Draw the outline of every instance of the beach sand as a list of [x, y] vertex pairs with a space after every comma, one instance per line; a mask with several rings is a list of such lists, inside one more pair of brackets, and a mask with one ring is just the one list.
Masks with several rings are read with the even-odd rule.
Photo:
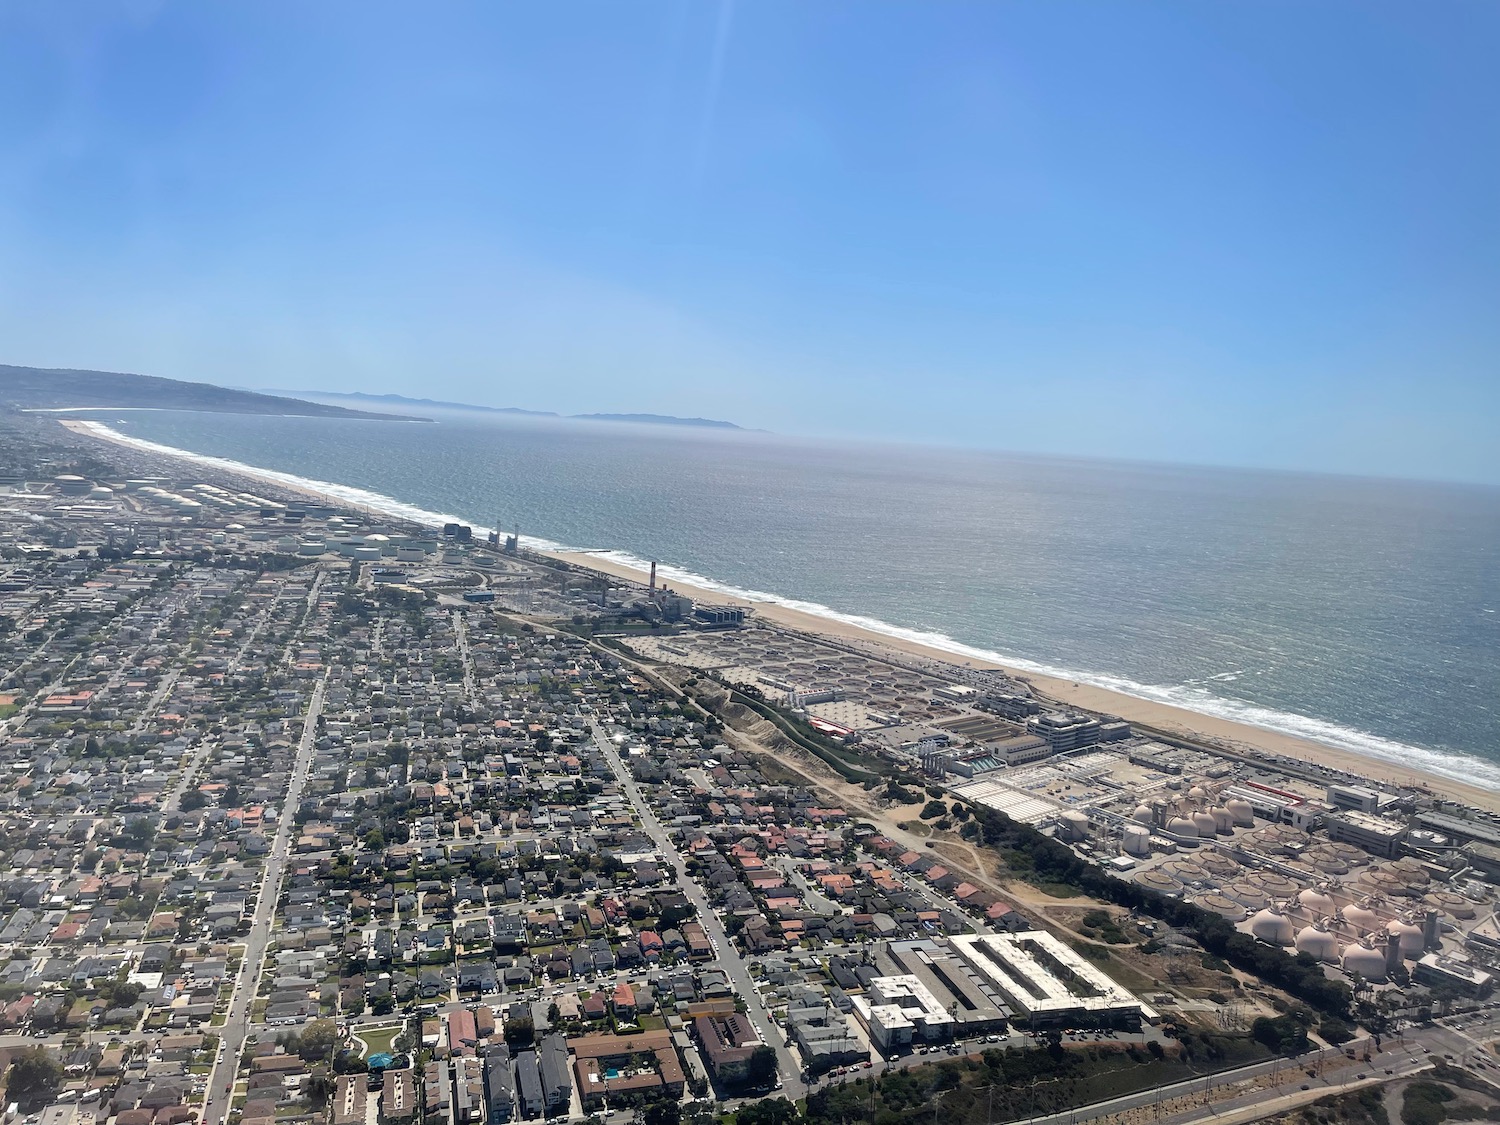
[[[1395, 785], [1418, 786], [1468, 804], [1500, 813], [1500, 793], [1445, 777], [1415, 770], [1320, 743], [1096, 687], [978, 660], [773, 603], [749, 603], [757, 616], [788, 628], [860, 644], [877, 646], [925, 659], [980, 668], [995, 668], [1032, 685], [1042, 695], [1065, 704], [1115, 716], [1165, 732], [1217, 743], [1232, 752], [1277, 755]], [[646, 584], [650, 576], [645, 572], [589, 553], [563, 552], [552, 555], [571, 564]], [[748, 604], [720, 592], [673, 581], [670, 588], [698, 601], [711, 604]]]
[[[1218, 744], [1230, 752], [1282, 756], [1377, 781], [1421, 789], [1500, 814], [1500, 794], [1489, 788], [1414, 769], [1317, 742], [1104, 689], [971, 658], [769, 602], [753, 602], [753, 610], [759, 617], [784, 627], [859, 645], [886, 649], [925, 660], [983, 668], [995, 668], [1029, 684], [1047, 698], [1163, 731]], [[251, 470], [210, 469], [189, 458], [181, 458], [204, 469], [353, 510], [361, 510], [384, 522], [393, 517], [373, 508], [331, 498], [310, 488], [301, 488]], [[573, 565], [645, 585], [648, 572], [585, 552], [535, 552]], [[139, 455], [167, 457], [171, 454], [144, 451], [82, 420], [60, 420], [62, 425], [78, 434], [117, 443]], [[742, 599], [673, 580], [672, 588], [701, 603], [746, 605]]]

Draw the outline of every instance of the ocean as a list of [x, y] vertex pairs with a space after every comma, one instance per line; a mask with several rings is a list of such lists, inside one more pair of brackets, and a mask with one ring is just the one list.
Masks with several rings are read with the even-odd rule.
[[783, 604], [977, 656], [1303, 737], [1478, 784], [1500, 786], [1500, 488], [800, 440], [757, 433], [442, 412], [434, 424], [147, 411], [125, 413], [85, 413], [126, 437], [287, 474], [326, 491], [401, 515], [520, 529], [527, 544], [599, 551], [624, 562], [661, 561], [663, 576]]

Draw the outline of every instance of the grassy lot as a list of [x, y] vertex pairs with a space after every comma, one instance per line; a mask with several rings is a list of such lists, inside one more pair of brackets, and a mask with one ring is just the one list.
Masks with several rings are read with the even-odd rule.
[[402, 1026], [398, 1024], [394, 1026], [362, 1029], [358, 1033], [358, 1038], [365, 1043], [366, 1049], [361, 1057], [367, 1058], [371, 1055], [392, 1051], [392, 1044], [394, 1040], [401, 1032]]

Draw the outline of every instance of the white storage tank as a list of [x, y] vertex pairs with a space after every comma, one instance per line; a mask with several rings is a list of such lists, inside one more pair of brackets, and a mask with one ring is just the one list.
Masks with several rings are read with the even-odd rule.
[[1141, 824], [1133, 824], [1125, 827], [1122, 839], [1122, 850], [1125, 854], [1140, 857], [1146, 857], [1151, 855], [1150, 832], [1148, 828]]
[[1406, 916], [1391, 921], [1387, 927], [1387, 933], [1398, 938], [1402, 956], [1406, 959], [1416, 959], [1422, 955], [1425, 944], [1423, 929]]
[[1294, 929], [1291, 919], [1275, 907], [1269, 907], [1256, 913], [1251, 919], [1250, 931], [1254, 937], [1269, 944], [1284, 946], [1292, 944], [1294, 940]]
[[1337, 963], [1341, 953], [1338, 941], [1333, 934], [1321, 924], [1314, 924], [1303, 928], [1297, 935], [1295, 945], [1297, 952], [1306, 953], [1324, 962]]
[[1068, 810], [1059, 818], [1058, 829], [1058, 835], [1063, 839], [1073, 842], [1081, 841], [1087, 838], [1089, 826], [1088, 817], [1082, 812], [1075, 810]]
[[1386, 978], [1386, 961], [1384, 955], [1370, 941], [1363, 941], [1345, 946], [1341, 960], [1341, 967], [1352, 976], [1356, 974], [1365, 979], [1377, 983], [1383, 982]]
[[1231, 817], [1233, 824], [1240, 827], [1253, 827], [1254, 821], [1253, 807], [1246, 801], [1240, 798], [1231, 798], [1225, 806]]

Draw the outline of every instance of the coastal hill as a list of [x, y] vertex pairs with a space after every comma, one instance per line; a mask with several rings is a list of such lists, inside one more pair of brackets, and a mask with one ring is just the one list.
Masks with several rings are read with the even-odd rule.
[[548, 418], [565, 418], [573, 420], [622, 422], [640, 424], [698, 427], [740, 431], [745, 428], [731, 422], [697, 417], [690, 418], [646, 413], [595, 413], [563, 415], [556, 412], [532, 410], [514, 407], [496, 407], [421, 398], [413, 398], [395, 394], [371, 394], [358, 392], [296, 391], [278, 389], [266, 392], [272, 394], [303, 395], [316, 400], [334, 400], [395, 406], [410, 409], [445, 409]]
[[116, 409], [169, 409], [242, 414], [359, 418], [375, 420], [427, 420], [386, 412], [364, 411], [335, 405], [146, 375], [71, 369], [48, 369], [0, 364], [0, 405], [23, 409], [99, 408]]

